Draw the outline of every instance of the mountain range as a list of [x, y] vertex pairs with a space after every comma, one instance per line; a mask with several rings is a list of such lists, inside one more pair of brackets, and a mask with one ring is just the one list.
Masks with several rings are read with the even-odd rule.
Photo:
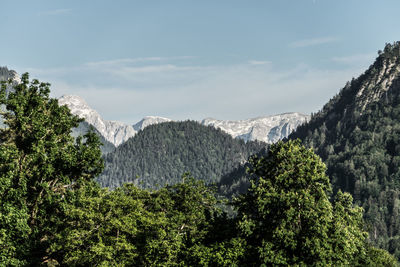
[[244, 120], [230, 121], [219, 120], [208, 118], [201, 121], [201, 124], [208, 126], [213, 126], [220, 129], [236, 138], [242, 139], [246, 141], [254, 141], [256, 140], [265, 142], [271, 144], [285, 138], [291, 133], [300, 125], [308, 121], [309, 116], [299, 113], [287, 113], [269, 116], [265, 116], [261, 117]]
[[[264, 116], [243, 120], [221, 120], [210, 118], [203, 119], [200, 123], [206, 126], [212, 126], [218, 128], [236, 138], [242, 139], [245, 141], [252, 141], [256, 140], [268, 143], [273, 143], [286, 137], [300, 125], [309, 120], [310, 116], [294, 112], [268, 116]], [[157, 116], [146, 116], [140, 121], [133, 125], [128, 124], [118, 121], [110, 121], [103, 119], [101, 115], [95, 110], [89, 106], [87, 102], [81, 97], [76, 95], [64, 95], [58, 99], [59, 104], [68, 106], [73, 114], [78, 116], [94, 127], [109, 144], [105, 145], [109, 148], [111, 144], [117, 147], [135, 135], [141, 130], [150, 125], [172, 121], [171, 119]], [[0, 67], [0, 81], [11, 79], [17, 83], [20, 83], [20, 78], [15, 70], [10, 70], [6, 67]], [[85, 124], [79, 126], [79, 129], [74, 129], [74, 135], [80, 134], [86, 131], [89, 127]]]
[[[205, 119], [200, 122], [203, 125], [216, 127], [236, 138], [242, 139], [246, 141], [252, 141], [256, 140], [268, 143], [272, 143], [287, 137], [290, 133], [300, 125], [304, 123], [309, 119], [308, 115], [297, 113], [286, 113], [278, 115], [260, 117], [246, 120], [230, 121], [226, 121], [209, 118]], [[77, 115], [96, 128], [105, 139], [116, 146], [118, 146], [137, 134], [141, 130], [150, 125], [172, 121], [171, 119], [155, 116], [146, 116], [140, 121], [133, 125], [126, 124], [118, 121], [108, 121], [103, 119], [98, 112], [90, 107], [83, 98], [75, 95], [65, 95], [58, 99], [61, 105], [67, 105], [73, 114]]]

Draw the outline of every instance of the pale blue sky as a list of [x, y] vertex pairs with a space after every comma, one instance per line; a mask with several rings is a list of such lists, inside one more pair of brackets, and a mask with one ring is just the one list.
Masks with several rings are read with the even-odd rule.
[[295, 111], [306, 113], [315, 112], [344, 86], [346, 81], [364, 71], [372, 62], [378, 50], [383, 48], [385, 43], [400, 40], [400, 0], [296, 0], [254, 1], [220, 0], [106, 1], [38, 0], [34, 1], [0, 0], [1, 19], [0, 28], [0, 66], [6, 66], [19, 72], [29, 72], [32, 77], [52, 83], [52, 95], [56, 97], [66, 94], [76, 94], [81, 96], [106, 119], [134, 123], [147, 115], [157, 115], [177, 119], [201, 119], [207, 117], [223, 119], [239, 119]]

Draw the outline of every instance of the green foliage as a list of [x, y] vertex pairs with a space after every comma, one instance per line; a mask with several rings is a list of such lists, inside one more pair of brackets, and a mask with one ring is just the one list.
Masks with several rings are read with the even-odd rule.
[[146, 239], [158, 240], [163, 229], [161, 227], [163, 222], [155, 215], [145, 209], [144, 204], [150, 197], [150, 193], [128, 185], [111, 192], [94, 184], [86, 184], [73, 195], [66, 207], [65, 224], [57, 235], [55, 240], [50, 249], [57, 257], [58, 262], [68, 265], [82, 265], [113, 266], [121, 264], [134, 265], [139, 263], [135, 259], [139, 254], [139, 247], [143, 248], [146, 243]]
[[266, 144], [258, 142], [246, 142], [234, 138], [218, 129], [210, 126], [205, 126], [193, 121], [169, 122], [149, 126], [121, 145], [113, 152], [105, 155], [105, 170], [98, 179], [101, 185], [113, 188], [121, 185], [126, 182], [133, 182], [143, 188], [159, 188], [165, 185], [178, 183], [182, 173], [189, 172], [195, 177], [203, 180], [207, 183], [216, 183], [224, 176], [246, 161], [249, 156], [264, 149]]
[[[49, 85], [33, 80], [30, 84], [27, 73], [11, 92], [6, 92], [6, 84], [0, 92], [0, 104], [7, 108], [3, 115], [6, 127], [0, 130], [0, 266], [172, 266], [244, 266], [248, 265], [285, 266], [396, 266], [396, 260], [384, 250], [374, 248], [365, 241], [367, 235], [362, 228], [362, 208], [353, 207], [351, 195], [338, 191], [332, 205], [329, 200], [331, 186], [325, 172], [325, 166], [313, 151], [302, 146], [299, 141], [279, 142], [271, 147], [266, 157], [253, 156], [248, 164], [252, 178], [250, 191], [234, 201], [239, 216], [230, 218], [222, 210], [223, 203], [216, 198], [215, 188], [205, 185], [217, 176], [198, 181], [186, 174], [178, 181], [171, 178], [164, 181], [174, 183], [152, 191], [128, 183], [110, 192], [93, 181], [103, 168], [98, 137], [93, 131], [74, 139], [70, 131], [82, 121], [71, 114], [67, 107], [58, 105], [57, 100], [49, 98]], [[163, 149], [175, 134], [174, 124], [165, 124], [167, 134], [160, 136], [151, 131], [151, 139], [137, 139], [150, 144], [155, 143], [162, 146], [150, 146], [161, 159], [173, 158], [177, 149], [189, 148], [183, 153], [194, 154], [185, 160], [191, 159], [206, 146], [205, 158], [210, 153], [218, 158], [226, 156], [232, 161], [227, 165], [207, 162], [200, 155], [198, 165], [214, 166], [213, 171], [219, 175], [230, 169], [252, 151], [258, 151], [263, 144], [236, 142], [216, 131], [191, 122], [179, 124], [179, 136], [192, 136], [170, 149]], [[223, 140], [227, 150], [220, 150], [220, 143], [209, 140], [205, 143], [192, 137], [196, 134], [207, 136], [211, 132]], [[166, 143], [150, 142], [162, 137], [167, 139]], [[145, 186], [152, 187], [154, 181], [149, 178]], [[393, 239], [391, 245], [396, 246], [397, 239]]]
[[[333, 259], [333, 263], [350, 266], [359, 265], [364, 265], [364, 261], [369, 255], [366, 247], [370, 247], [365, 243], [368, 235], [364, 230], [364, 223], [362, 218], [363, 212], [362, 208], [358, 207], [353, 207], [353, 199], [350, 194], [339, 191], [336, 195], [333, 204], [332, 215], [332, 219], [329, 232], [329, 237], [333, 253], [332, 255]], [[376, 262], [372, 257], [371, 262]]]
[[248, 193], [241, 196], [235, 200], [238, 211], [240, 233], [246, 239], [248, 246], [247, 257], [245, 263], [249, 265], [284, 266], [352, 266], [358, 265], [360, 260], [365, 257], [365, 240], [368, 234], [362, 230], [362, 209], [352, 207], [352, 197], [348, 194], [338, 193], [333, 206], [328, 199], [331, 191], [329, 180], [325, 173], [326, 168], [319, 157], [315, 155], [313, 151], [302, 146], [299, 141], [288, 141], [287, 143], [279, 142], [271, 146], [267, 157], [253, 157], [250, 161], [252, 167], [250, 171], [255, 175]]
[[399, 121], [400, 109], [400, 82], [399, 73], [396, 67], [400, 64], [400, 43], [387, 44], [384, 50], [366, 72], [359, 77], [347, 83], [340, 93], [328, 102], [321, 111], [314, 115], [308, 123], [298, 128], [289, 138], [293, 139], [300, 138], [306, 146], [313, 147], [327, 165], [327, 174], [331, 177], [334, 192], [341, 190], [352, 194], [356, 204], [361, 206], [365, 211], [364, 215], [369, 231], [369, 238], [373, 244], [390, 252], [400, 259], [400, 204], [400, 167], [400, 138], [400, 125]]
[[[182, 183], [160, 189], [152, 192], [138, 188], [131, 184], [127, 184], [110, 192], [92, 183], [83, 186], [72, 195], [68, 202], [65, 223], [51, 247], [53, 254], [58, 256], [57, 261], [66, 265], [133, 266], [205, 265], [213, 257], [206, 257], [211, 250], [219, 252], [219, 260], [226, 260], [221, 255], [228, 254], [219, 250], [226, 249], [217, 243], [222, 234], [214, 229], [219, 223], [226, 222], [220, 210], [216, 205], [217, 201], [211, 188], [207, 187], [203, 183], [185, 175]], [[208, 243], [212, 241], [214, 247], [209, 248]], [[234, 244], [236, 249], [241, 244]]]
[[367, 255], [368, 255], [365, 261], [362, 265], [366, 267], [397, 267], [400, 265], [399, 264], [395, 258], [395, 257], [385, 250], [376, 248], [372, 246], [368, 247]]
[[67, 107], [59, 107], [56, 99], [49, 98], [49, 84], [41, 83], [36, 80], [29, 81], [28, 74], [23, 74], [21, 83], [13, 86], [13, 91], [6, 92], [7, 83], [3, 83], [0, 93], [0, 105], [7, 109], [2, 114], [6, 128], [0, 129], [0, 244], [0, 258], [5, 265], [36, 264], [40, 262], [49, 260], [47, 250], [54, 231], [54, 226], [62, 209], [63, 199], [67, 191], [80, 181], [92, 179], [102, 171], [102, 161], [98, 138], [92, 133], [86, 134], [83, 141], [81, 137], [74, 142], [70, 134], [72, 128], [77, 126], [80, 121], [77, 117], [72, 115]]

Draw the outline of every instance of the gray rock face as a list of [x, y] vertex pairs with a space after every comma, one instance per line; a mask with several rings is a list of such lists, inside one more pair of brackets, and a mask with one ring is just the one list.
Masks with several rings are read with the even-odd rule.
[[16, 83], [20, 83], [21, 81], [20, 77], [19, 76], [16, 71], [12, 70], [10, 70], [6, 67], [0, 67], [0, 81], [9, 81], [7, 80], [11, 79]]
[[309, 120], [310, 116], [298, 113], [286, 113], [278, 115], [267, 116], [244, 120], [232, 121], [226, 121], [209, 118], [205, 119], [201, 122], [203, 125], [207, 125], [213, 126], [222, 130], [236, 138], [240, 138], [246, 141], [254, 140], [263, 141], [267, 143], [273, 143], [285, 138], [300, 125]]
[[[202, 120], [201, 124], [208, 126], [209, 125], [219, 128], [236, 138], [240, 138], [246, 141], [255, 140], [263, 141], [269, 143], [273, 143], [286, 137], [301, 124], [306, 122], [310, 116], [297, 113], [285, 113], [277, 115], [260, 117], [246, 120], [230, 121], [226, 121], [209, 118]], [[66, 95], [59, 99], [60, 105], [67, 105], [73, 114], [85, 119], [88, 123], [94, 126], [106, 140], [117, 146], [121, 144], [141, 130], [150, 125], [171, 121], [170, 119], [156, 116], [147, 116], [133, 126], [116, 121], [107, 121], [102, 118], [97, 111], [93, 110], [81, 97], [72, 95]]]
[[155, 116], [147, 116], [133, 126], [133, 128], [137, 131], [141, 130], [150, 125], [156, 124], [164, 122], [168, 122], [172, 120], [171, 119]]
[[144, 118], [139, 122], [132, 126], [118, 121], [108, 121], [103, 119], [98, 112], [93, 109], [88, 105], [84, 99], [78, 96], [74, 95], [65, 95], [58, 99], [60, 105], [64, 105], [68, 106], [72, 114], [79, 116], [81, 118], [85, 119], [86, 122], [95, 127], [104, 138], [108, 141], [116, 146], [118, 146], [127, 140], [132, 137], [140, 130], [150, 125], [165, 122], [171, 121], [170, 119], [161, 117], [153, 116], [148, 116]]
[[[301, 124], [308, 120], [310, 116], [297, 113], [286, 113], [280, 115], [260, 117], [246, 120], [230, 121], [226, 121], [209, 118], [202, 120], [200, 124], [207, 125], [211, 125], [224, 131], [236, 138], [240, 138], [246, 141], [253, 140], [263, 141], [269, 143], [273, 143], [286, 137]], [[67, 105], [73, 114], [83, 118], [89, 124], [95, 127], [98, 132], [103, 136], [105, 140], [116, 146], [118, 146], [133, 136], [139, 131], [150, 125], [171, 121], [171, 119], [155, 116], [147, 116], [137, 123], [133, 125], [129, 125], [118, 121], [108, 121], [103, 119], [98, 112], [90, 107], [83, 98], [75, 95], [65, 95], [58, 99], [60, 105]], [[15, 70], [10, 70], [6, 67], [0, 67], [0, 81], [5, 81], [11, 79], [17, 84], [22, 81]], [[4, 127], [2, 118], [0, 118], [0, 126]], [[76, 133], [81, 133], [81, 130], [75, 129]], [[388, 79], [390, 84], [392, 79]], [[87, 127], [80, 126], [86, 129]]]
[[[103, 155], [107, 154], [107, 153], [111, 152], [116, 148], [114, 144], [113, 144], [107, 140], [94, 128], [94, 131], [98, 136], [102, 145], [100, 148], [102, 152]], [[75, 138], [79, 137], [77, 136], [82, 136], [84, 135], [93, 127], [85, 121], [82, 121], [78, 126], [78, 127], [72, 129], [71, 135]]]
[[98, 112], [91, 108], [81, 97], [74, 95], [65, 95], [58, 99], [60, 105], [66, 105], [70, 109], [72, 114], [79, 116], [81, 118], [85, 119], [85, 121], [94, 126], [106, 140], [117, 146], [124, 142], [129, 138], [135, 135], [136, 132], [131, 125], [127, 125], [121, 122], [115, 121], [108, 121], [103, 119]]
[[[12, 70], [10, 70], [6, 67], [0, 67], [0, 81], [8, 81], [10, 78], [13, 82], [13, 85], [15, 85], [21, 82], [21, 80], [19, 76], [16, 71]], [[5, 127], [4, 120], [2, 116], [0, 116], [0, 127], [3, 128]], [[1, 111], [2, 110], [6, 110], [4, 106], [0, 106]], [[11, 90], [11, 86], [8, 86], [7, 84], [7, 89], [5, 90]]]
[[[381, 65], [377, 67], [378, 71], [373, 72], [369, 70], [369, 79], [361, 83], [355, 99], [358, 106], [360, 106], [362, 111], [369, 103], [377, 101], [382, 98], [391, 87], [393, 83], [399, 78], [400, 72], [400, 66], [398, 63], [399, 59], [398, 58], [399, 56], [394, 54], [392, 58], [383, 59]], [[344, 88], [349, 87], [348, 85]]]

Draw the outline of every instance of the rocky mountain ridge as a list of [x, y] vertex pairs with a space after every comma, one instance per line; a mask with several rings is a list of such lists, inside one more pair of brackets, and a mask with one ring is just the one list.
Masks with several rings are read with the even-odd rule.
[[12, 70], [10, 70], [6, 67], [0, 67], [0, 81], [6, 81], [10, 79], [11, 79], [16, 83], [20, 83], [21, 81], [20, 77], [19, 76], [16, 71]]
[[[210, 118], [203, 119], [200, 123], [206, 126], [212, 126], [220, 129], [236, 138], [242, 139], [246, 141], [252, 141], [256, 140], [268, 143], [273, 143], [281, 139], [285, 138], [299, 126], [309, 120], [309, 116], [294, 112], [270, 116], [264, 116], [245, 120], [227, 121]], [[147, 116], [135, 124], [131, 125], [117, 121], [110, 121], [103, 119], [101, 115], [95, 110], [89, 106], [87, 102], [82, 97], [75, 95], [65, 95], [59, 98], [59, 104], [68, 106], [72, 113], [82, 118], [91, 125], [95, 127], [98, 132], [109, 142], [115, 146], [118, 146], [137, 134], [137, 132], [150, 125], [172, 121], [171, 119], [157, 116]], [[0, 81], [11, 79], [17, 83], [21, 81], [16, 71], [10, 70], [6, 67], [0, 67]], [[75, 130], [79, 133], [81, 131]]]
[[107, 140], [117, 146], [136, 134], [136, 132], [132, 126], [116, 121], [108, 121], [103, 119], [98, 112], [90, 107], [83, 98], [75, 95], [65, 95], [58, 99], [60, 105], [67, 105], [73, 114], [85, 119], [88, 123], [95, 127], [105, 138]]
[[104, 137], [108, 141], [117, 146], [118, 146], [136, 134], [137, 132], [150, 125], [159, 123], [163, 122], [172, 121], [166, 118], [153, 116], [148, 116], [144, 118], [140, 121], [134, 125], [129, 125], [122, 122], [116, 121], [112, 121], [104, 120], [97, 111], [91, 108], [84, 99], [76, 95], [65, 95], [58, 99], [60, 105], [67, 105], [70, 109], [72, 113], [82, 118], [91, 125], [95, 127]]
[[254, 141], [256, 140], [268, 143], [273, 143], [287, 137], [291, 133], [300, 125], [308, 121], [310, 116], [294, 112], [292, 113], [285, 113], [276, 115], [259, 117], [245, 120], [231, 121], [218, 120], [210, 118], [205, 119], [200, 123], [207, 126], [213, 126], [220, 129], [236, 138], [242, 139], [246, 141]]
[[140, 121], [134, 125], [133, 124], [133, 128], [137, 131], [141, 130], [148, 126], [159, 123], [172, 121], [172, 120], [167, 118], [156, 116], [146, 116]]
[[[0, 65], [0, 81], [7, 81], [11, 79], [13, 82], [13, 84], [17, 84], [21, 82], [21, 80], [19, 76], [16, 71], [12, 70], [9, 70], [6, 66], [2, 67]], [[1, 128], [5, 127], [4, 123], [3, 118], [4, 117], [0, 116], [0, 126]], [[10, 90], [12, 88], [8, 84], [6, 90]], [[0, 107], [1, 111], [2, 110], [6, 108], [3, 106]]]
[[[244, 120], [232, 121], [227, 121], [208, 118], [201, 121], [201, 125], [217, 127], [235, 138], [239, 138], [248, 141], [262, 141], [268, 143], [273, 143], [287, 137], [295, 129], [300, 125], [306, 122], [310, 116], [294, 112], [270, 116], [266, 116]], [[84, 119], [90, 124], [94, 126], [108, 141], [118, 146], [135, 135], [139, 131], [150, 125], [172, 121], [171, 119], [155, 116], [147, 116], [137, 123], [133, 125], [129, 125], [118, 121], [107, 121], [102, 118], [99, 113], [90, 107], [82, 97], [71, 95], [64, 95], [59, 100], [60, 105], [66, 105], [70, 108], [72, 113]]]

